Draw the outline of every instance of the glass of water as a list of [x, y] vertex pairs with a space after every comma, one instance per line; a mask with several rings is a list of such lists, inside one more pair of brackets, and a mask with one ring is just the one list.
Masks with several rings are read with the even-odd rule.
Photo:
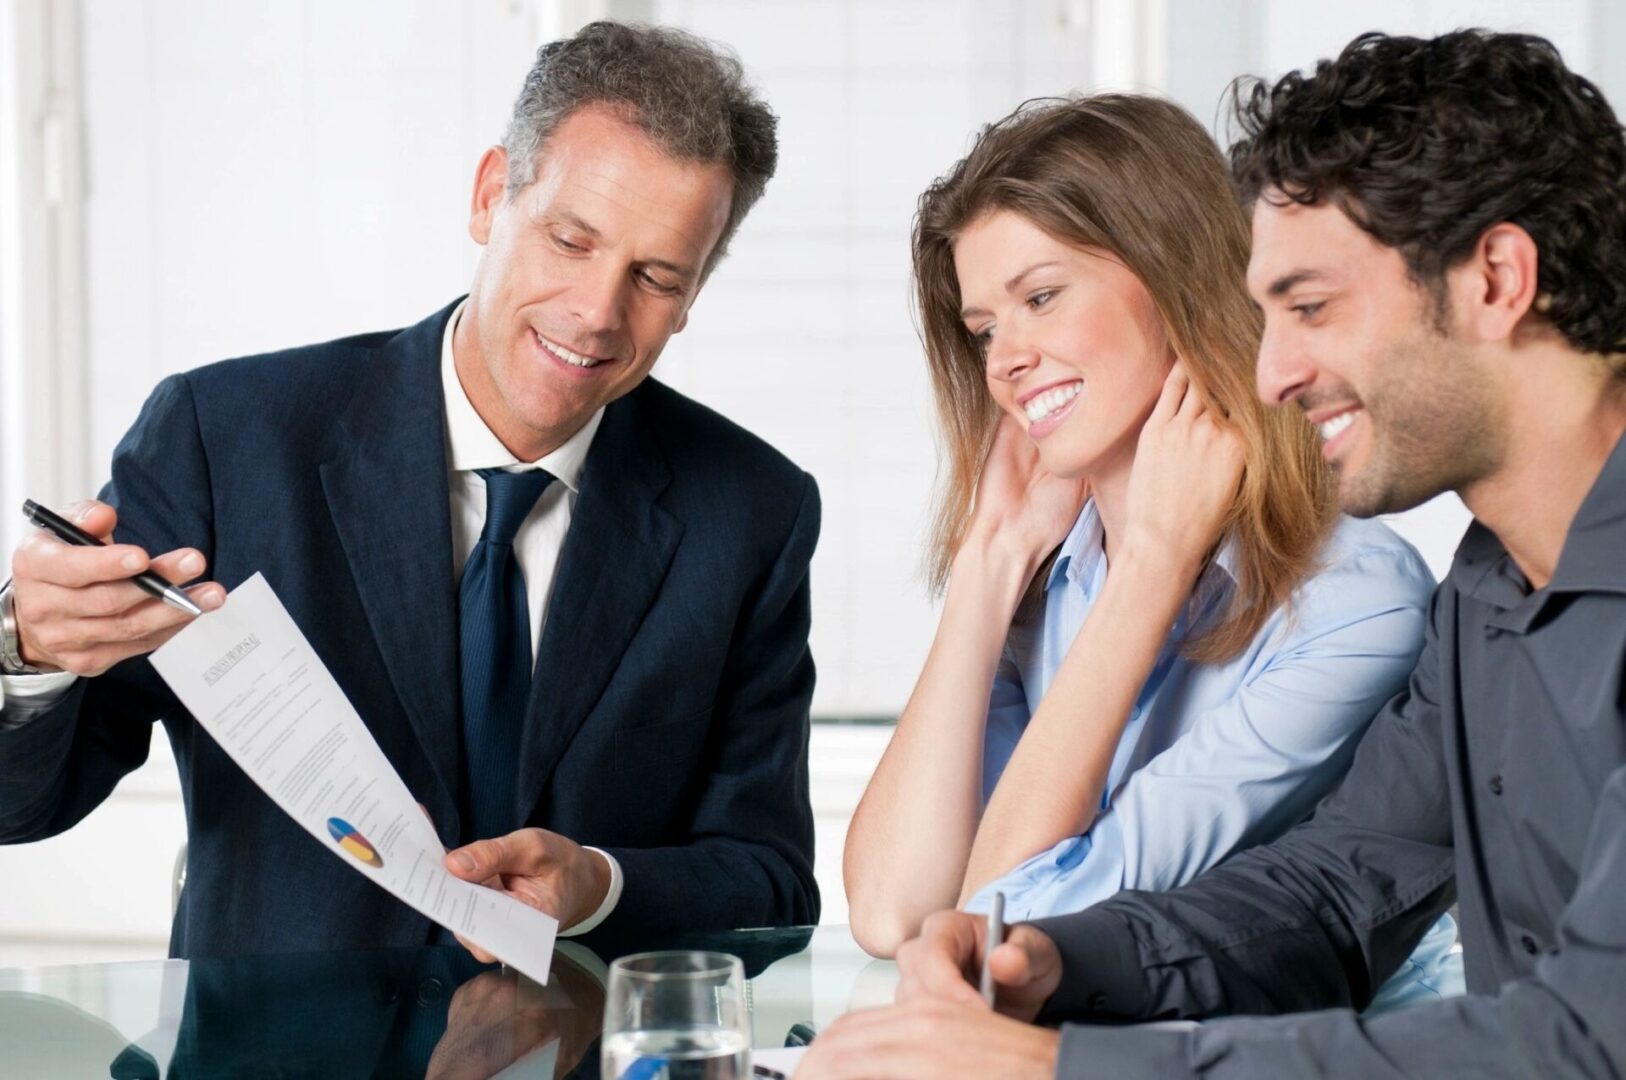
[[750, 1024], [745, 1001], [743, 965], [739, 958], [723, 953], [696, 951], [668, 951], [637, 954], [614, 960], [609, 969], [600, 1072], [606, 1080], [747, 1080], [750, 1076]]

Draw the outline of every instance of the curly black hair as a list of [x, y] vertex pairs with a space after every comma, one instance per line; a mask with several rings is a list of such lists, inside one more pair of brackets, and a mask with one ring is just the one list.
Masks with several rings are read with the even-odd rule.
[[1567, 69], [1554, 45], [1540, 37], [1467, 28], [1428, 40], [1369, 32], [1353, 40], [1334, 61], [1319, 61], [1312, 76], [1293, 72], [1271, 86], [1258, 79], [1236, 85], [1232, 104], [1241, 137], [1229, 148], [1233, 177], [1243, 201], [1250, 206], [1265, 192], [1306, 204], [1329, 200], [1380, 242], [1401, 252], [1412, 278], [1443, 302], [1443, 274], [1469, 255], [1486, 229], [1504, 221], [1517, 224], [1532, 236], [1539, 253], [1539, 311], [1578, 350], [1603, 354], [1626, 353], [1626, 137], [1611, 107], [1594, 84]]

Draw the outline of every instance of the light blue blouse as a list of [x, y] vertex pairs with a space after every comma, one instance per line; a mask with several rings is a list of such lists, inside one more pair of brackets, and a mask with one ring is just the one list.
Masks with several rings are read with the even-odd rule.
[[[1345, 773], [1364, 728], [1387, 700], [1403, 688], [1421, 650], [1426, 609], [1435, 581], [1418, 553], [1381, 523], [1342, 518], [1320, 553], [1319, 568], [1269, 620], [1241, 654], [1222, 663], [1196, 664], [1179, 655], [1179, 642], [1189, 631], [1185, 617], [1175, 625], [1136, 701], [1114, 755], [1099, 813], [1088, 831], [1031, 858], [978, 892], [966, 908], [984, 912], [995, 889], [1005, 893], [1007, 920], [1016, 921], [1083, 909], [1124, 889], [1165, 890], [1188, 881], [1234, 852], [1268, 840], [1304, 818]], [[1092, 501], [1087, 503], [1061, 548], [1046, 586], [1042, 618], [1011, 628], [993, 687], [984, 742], [983, 791], [985, 803], [1106, 580], [1102, 525]], [[1462, 990], [1454, 921], [1445, 915], [1373, 1004], [1390, 1006]], [[1226, 546], [1205, 572], [1194, 594], [1198, 623], [1216, 616], [1234, 587], [1234, 551]]]

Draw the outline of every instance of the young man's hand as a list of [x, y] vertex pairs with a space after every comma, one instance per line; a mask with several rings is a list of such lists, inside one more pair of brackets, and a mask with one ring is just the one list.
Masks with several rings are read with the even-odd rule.
[[[972, 1008], [987, 1008], [977, 988], [984, 954], [987, 919], [960, 911], [942, 911], [926, 918], [920, 936], [902, 945], [897, 954], [900, 977], [896, 998], [900, 1004], [922, 999], [940, 999]], [[997, 944], [989, 964], [996, 988], [995, 1010], [1021, 1021], [1032, 1021], [1059, 985], [1062, 965], [1059, 953], [1050, 937], [1028, 924], [1011, 926], [1003, 943]]]
[[1007, 1080], [1050, 1080], [1055, 1074], [1060, 1035], [1055, 1031], [1028, 1025], [990, 1011], [978, 997], [976, 1007], [935, 997], [919, 997], [905, 1004], [845, 1014], [818, 1035], [796, 1072], [797, 1080], [860, 1080], [867, 1077], [894, 1080], [935, 1080], [947, 1077], [996, 1077]]

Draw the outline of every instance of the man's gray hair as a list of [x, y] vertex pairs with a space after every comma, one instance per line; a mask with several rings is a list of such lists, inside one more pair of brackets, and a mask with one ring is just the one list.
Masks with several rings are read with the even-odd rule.
[[520, 92], [503, 143], [508, 159], [507, 192], [509, 199], [533, 182], [549, 135], [574, 111], [587, 105], [607, 105], [648, 135], [656, 145], [676, 160], [728, 164], [735, 184], [728, 220], [704, 267], [702, 278], [711, 272], [746, 213], [761, 196], [777, 165], [776, 117], [745, 79], [742, 65], [732, 53], [681, 30], [597, 21], [582, 28], [576, 35], [542, 46]]

